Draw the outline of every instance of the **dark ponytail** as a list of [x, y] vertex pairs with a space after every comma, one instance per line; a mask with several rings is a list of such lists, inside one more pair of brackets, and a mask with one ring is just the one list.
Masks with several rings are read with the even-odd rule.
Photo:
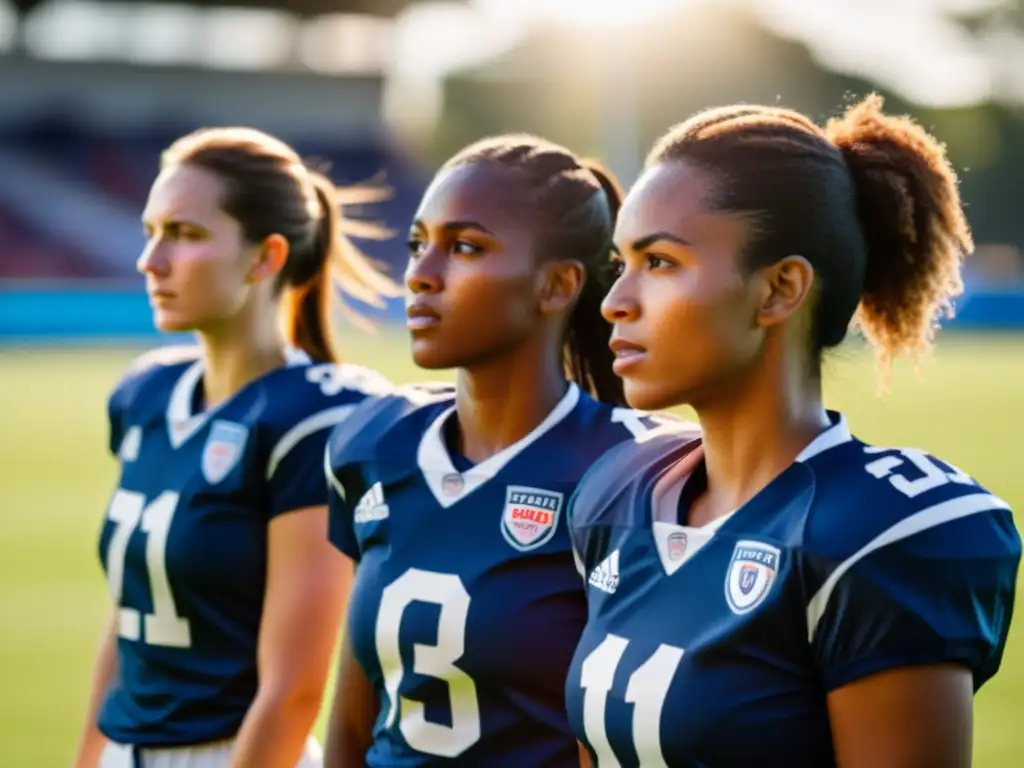
[[[370, 306], [382, 307], [386, 298], [400, 295], [400, 288], [352, 244], [348, 236], [382, 239], [390, 234], [372, 223], [350, 220], [342, 215], [342, 206], [378, 202], [384, 197], [384, 190], [360, 187], [338, 189], [327, 176], [307, 169], [295, 151], [284, 142], [251, 128], [215, 128], [198, 130], [176, 141], [163, 153], [161, 165], [186, 164], [204, 168], [223, 179], [226, 189], [220, 205], [225, 212], [239, 222], [247, 240], [256, 245], [275, 233], [285, 238], [289, 245], [289, 256], [277, 279], [277, 289], [283, 293], [281, 308], [287, 340], [317, 361], [326, 362], [339, 360], [331, 315], [333, 280], [345, 295]], [[365, 325], [366, 321], [342, 301], [341, 308], [351, 321]]]
[[611, 283], [610, 256], [614, 226], [622, 198], [622, 191], [614, 176], [597, 162], [581, 159], [564, 147], [530, 134], [514, 134], [489, 138], [468, 146], [445, 164], [445, 170], [474, 162], [494, 162], [512, 170], [523, 182], [546, 227], [540, 236], [542, 258], [576, 260], [585, 267], [586, 279], [568, 320], [563, 352], [566, 375], [598, 400], [617, 405], [626, 405], [621, 381], [612, 371], [613, 356], [608, 346], [611, 327], [602, 317], [601, 304]]
[[585, 283], [570, 318], [566, 339], [565, 354], [569, 376], [598, 400], [618, 405], [626, 405], [622, 381], [612, 370], [614, 356], [608, 345], [612, 327], [602, 316], [601, 305], [611, 285], [610, 261], [611, 237], [624, 193], [614, 175], [596, 160], [585, 160], [582, 164], [598, 181], [601, 191], [598, 195], [607, 212], [608, 233], [602, 256], [585, 263], [587, 270]]
[[[399, 287], [381, 272], [349, 239], [347, 232], [368, 236], [386, 236], [386, 232], [366, 222], [349, 221], [342, 214], [342, 204], [339, 191], [328, 177], [315, 171], [307, 171], [318, 202], [319, 213], [309, 253], [295, 259], [298, 269], [288, 270], [287, 283], [282, 310], [284, 316], [286, 337], [292, 345], [302, 349], [316, 362], [340, 361], [332, 316], [332, 281], [348, 296], [373, 307], [383, 307], [383, 298], [400, 295]], [[352, 188], [345, 190], [350, 204], [378, 202], [381, 193], [371, 188], [359, 189]], [[367, 320], [341, 300], [338, 305], [347, 318], [356, 325], [366, 327]]]

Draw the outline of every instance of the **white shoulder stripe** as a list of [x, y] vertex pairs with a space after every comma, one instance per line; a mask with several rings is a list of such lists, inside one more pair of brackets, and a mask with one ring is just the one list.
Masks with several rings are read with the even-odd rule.
[[813, 640], [816, 629], [827, 609], [829, 601], [840, 579], [859, 561], [876, 550], [942, 524], [978, 513], [1002, 509], [1009, 510], [1009, 505], [998, 497], [985, 493], [980, 493], [949, 500], [924, 509], [902, 520], [883, 532], [835, 568], [833, 572], [808, 603], [806, 613], [809, 643]]
[[271, 451], [266, 473], [267, 481], [272, 478], [280, 464], [292, 449], [305, 438], [321, 430], [335, 425], [345, 420], [355, 408], [355, 405], [343, 405], [330, 408], [320, 411], [304, 419], [296, 424], [281, 437]]
[[324, 470], [326, 478], [331, 486], [342, 500], [346, 500], [346, 493], [344, 488], [335, 475], [330, 460], [330, 443], [325, 445], [324, 458]]

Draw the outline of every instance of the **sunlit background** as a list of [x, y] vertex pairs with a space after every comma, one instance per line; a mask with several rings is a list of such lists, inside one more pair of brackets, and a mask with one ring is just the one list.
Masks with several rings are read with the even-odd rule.
[[[795, 107], [822, 121], [872, 89], [885, 94], [889, 109], [912, 113], [945, 141], [960, 176], [978, 246], [967, 267], [967, 290], [934, 358], [917, 371], [900, 367], [890, 395], [877, 398], [870, 358], [854, 339], [828, 362], [830, 403], [847, 410], [856, 431], [869, 440], [921, 446], [960, 465], [1019, 508], [1024, 507], [1024, 479], [1017, 440], [1024, 425], [1024, 91], [1024, 8], [1002, 0], [229, 0], [217, 3], [0, 0], [0, 622], [0, 767], [43, 768], [69, 765], [85, 705], [91, 661], [107, 604], [95, 543], [116, 467], [105, 452], [105, 394], [138, 349], [168, 341], [154, 333], [134, 261], [142, 246], [139, 215], [162, 148], [184, 132], [206, 125], [252, 125], [278, 134], [312, 158], [329, 161], [341, 183], [383, 178], [394, 193], [373, 215], [401, 234], [434, 167], [468, 141], [496, 132], [530, 130], [605, 160], [626, 184], [634, 180], [647, 148], [667, 127], [701, 108], [743, 100]], [[976, 765], [986, 768], [1024, 767], [1024, 631], [1017, 626], [1000, 673], [977, 697]], [[347, 331], [346, 354], [401, 381], [416, 378], [393, 308], [384, 313], [378, 337]], [[401, 239], [365, 245], [372, 254], [400, 271], [405, 255]]]

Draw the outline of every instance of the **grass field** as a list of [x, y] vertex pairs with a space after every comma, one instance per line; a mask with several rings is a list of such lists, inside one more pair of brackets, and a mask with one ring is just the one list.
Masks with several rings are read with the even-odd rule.
[[[105, 590], [96, 553], [96, 539], [116, 466], [106, 454], [105, 395], [136, 350], [81, 349], [0, 352], [0, 616], [0, 679], [5, 687], [0, 702], [0, 766], [15, 768], [55, 768], [69, 764], [84, 707], [91, 661], [107, 606]], [[842, 352], [828, 364], [829, 403], [846, 411], [857, 434], [872, 441], [923, 447], [959, 465], [1019, 509], [1024, 509], [1024, 466], [1014, 442], [1024, 424], [1024, 337], [998, 339], [961, 336], [948, 340], [917, 377], [911, 370], [898, 369], [890, 394], [878, 399], [870, 359], [857, 347]], [[999, 676], [978, 695], [976, 711], [976, 765], [982, 768], [1019, 768], [1024, 765], [1024, 620], [1017, 620]], [[402, 342], [380, 338], [358, 340], [349, 347], [351, 359], [376, 367], [399, 382], [418, 378]]]

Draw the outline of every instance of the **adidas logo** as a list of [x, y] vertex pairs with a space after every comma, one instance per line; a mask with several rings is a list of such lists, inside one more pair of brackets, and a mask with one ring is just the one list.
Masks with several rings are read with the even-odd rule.
[[358, 524], [381, 520], [389, 517], [389, 509], [384, 500], [381, 482], [377, 482], [365, 493], [356, 506], [354, 513], [354, 522]]
[[128, 429], [124, 435], [118, 450], [119, 459], [123, 462], [132, 462], [137, 460], [140, 452], [142, 434], [140, 426], [133, 426]]
[[609, 594], [615, 593], [619, 583], [619, 550], [616, 549], [600, 563], [595, 568], [589, 576], [588, 583], [592, 586]]

